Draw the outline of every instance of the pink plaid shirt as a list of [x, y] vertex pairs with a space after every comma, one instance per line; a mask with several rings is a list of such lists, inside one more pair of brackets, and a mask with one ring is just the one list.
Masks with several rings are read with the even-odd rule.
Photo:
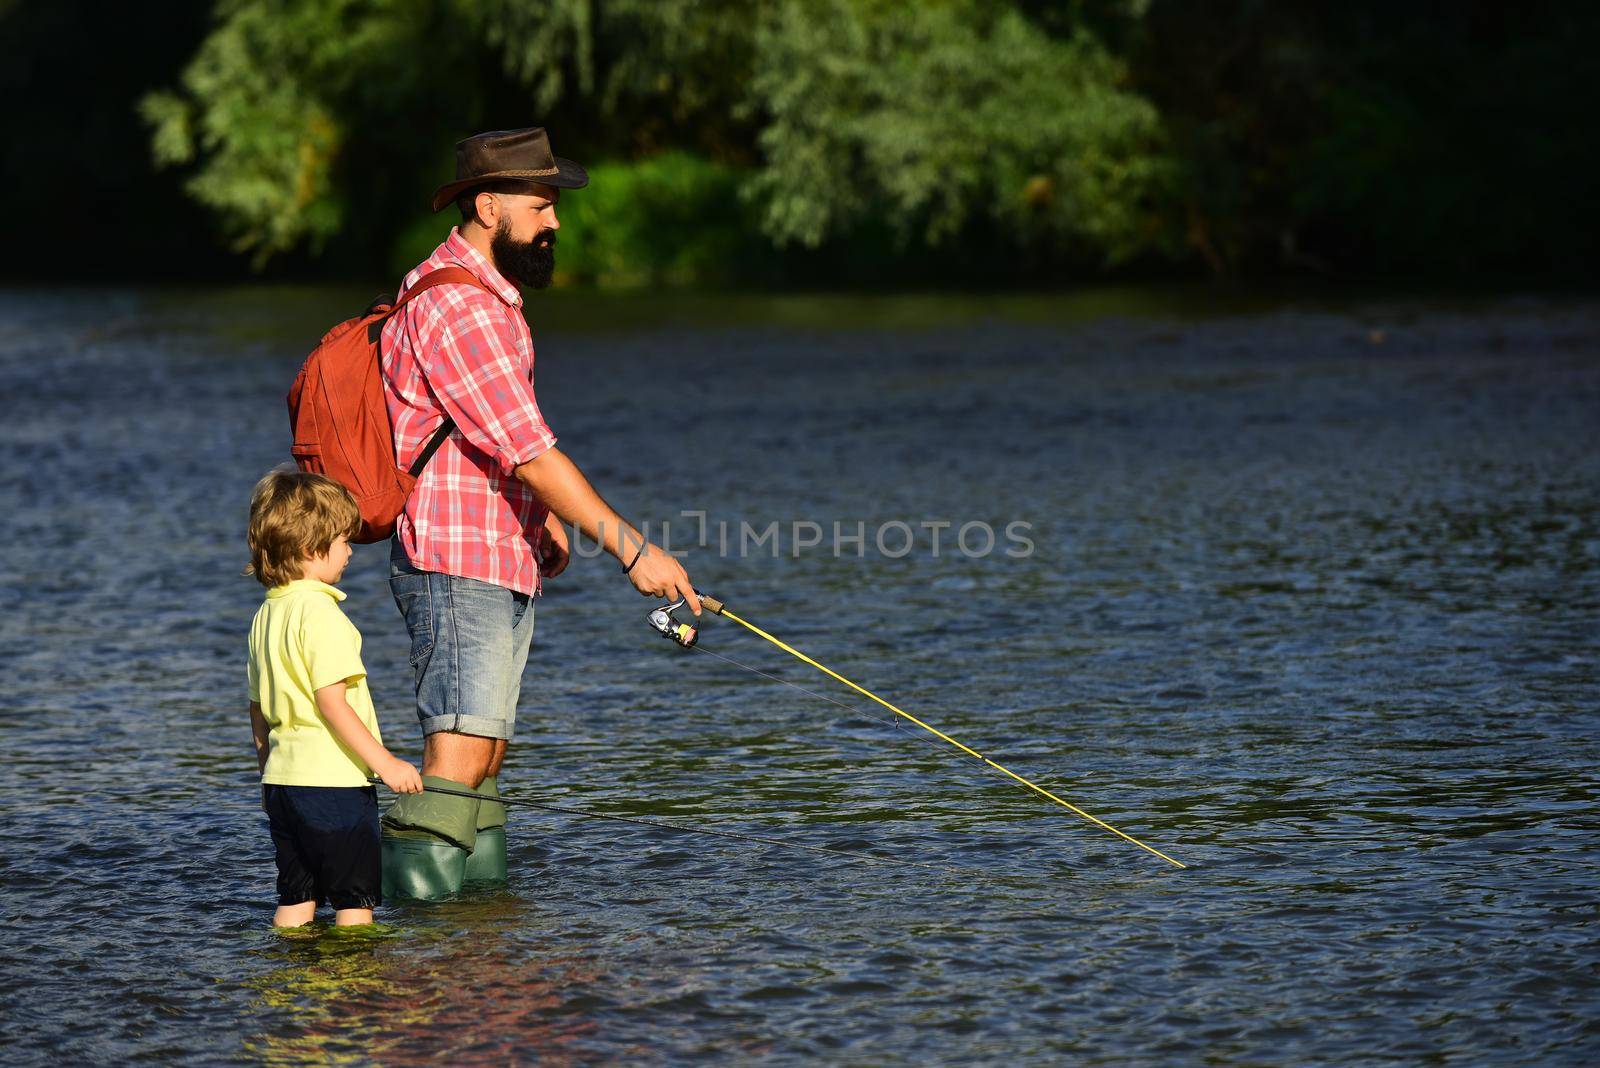
[[419, 569], [479, 580], [532, 595], [540, 585], [536, 554], [548, 509], [512, 474], [515, 467], [544, 453], [557, 441], [540, 413], [534, 394], [534, 351], [519, 291], [453, 229], [449, 237], [403, 281], [403, 292], [429, 271], [451, 264], [463, 266], [486, 284], [491, 292], [464, 285], [439, 286], [419, 295], [388, 321], [382, 333], [382, 368], [399, 465], [408, 470], [448, 413], [456, 427], [425, 468], [397, 523], [397, 534], [407, 558]]

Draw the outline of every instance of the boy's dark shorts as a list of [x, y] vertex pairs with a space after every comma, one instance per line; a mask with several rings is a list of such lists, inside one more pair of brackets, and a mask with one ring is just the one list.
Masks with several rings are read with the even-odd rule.
[[330, 905], [335, 909], [371, 909], [381, 904], [381, 855], [379, 817], [375, 788], [267, 785], [264, 789], [266, 809], [276, 853], [278, 904], [290, 905], [312, 900]]

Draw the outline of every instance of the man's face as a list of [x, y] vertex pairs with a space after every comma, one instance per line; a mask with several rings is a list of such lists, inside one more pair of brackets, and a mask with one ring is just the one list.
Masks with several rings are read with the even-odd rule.
[[559, 222], [555, 213], [560, 191], [550, 187], [535, 186], [529, 194], [486, 194], [495, 198], [497, 219], [491, 243], [496, 269], [509, 280], [532, 289], [541, 289], [550, 285], [554, 267], [554, 249]]

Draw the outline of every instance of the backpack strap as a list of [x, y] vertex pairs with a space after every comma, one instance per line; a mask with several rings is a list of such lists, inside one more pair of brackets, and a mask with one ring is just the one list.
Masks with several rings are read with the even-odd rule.
[[410, 474], [415, 478], [420, 477], [423, 470], [456, 426], [447, 414], [438, 428], [409, 470]]
[[494, 293], [477, 276], [463, 266], [452, 265], [434, 269], [423, 276], [408, 290], [404, 292], [389, 310], [390, 315], [414, 297], [435, 286], [445, 284], [469, 284], [487, 292]]
[[[415, 297], [433, 287], [446, 284], [467, 284], [493, 293], [478, 277], [464, 267], [452, 265], [434, 269], [422, 277], [376, 320], [369, 324], [369, 338], [377, 345], [387, 319]], [[422, 471], [455, 428], [453, 421], [447, 414], [409, 470], [413, 477], [420, 477]]]
[[368, 337], [371, 344], [378, 344], [387, 320], [413, 298], [436, 286], [446, 284], [469, 284], [487, 292], [494, 293], [478, 277], [464, 267], [452, 265], [431, 270], [408, 290], [403, 292], [394, 303], [385, 308], [380, 303], [384, 298], [376, 299], [364, 314], [368, 316], [377, 315], [368, 325]]

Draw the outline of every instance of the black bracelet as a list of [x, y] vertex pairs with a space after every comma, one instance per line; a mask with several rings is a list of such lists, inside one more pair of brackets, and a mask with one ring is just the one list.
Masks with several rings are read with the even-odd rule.
[[642, 542], [632, 562], [627, 565], [624, 569], [624, 575], [629, 574], [644, 554], [648, 543]]

